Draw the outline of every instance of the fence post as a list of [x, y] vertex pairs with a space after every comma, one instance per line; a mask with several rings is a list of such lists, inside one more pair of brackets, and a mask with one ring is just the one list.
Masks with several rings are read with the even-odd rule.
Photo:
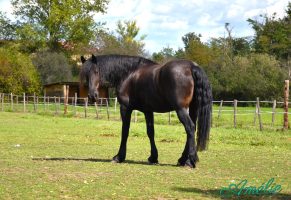
[[20, 96], [16, 95], [16, 108], [18, 109], [16, 109], [18, 112], [19, 104], [19, 97]]
[[25, 93], [23, 93], [23, 112], [26, 112], [26, 102]]
[[4, 111], [4, 107], [5, 95], [6, 94], [2, 93], [2, 111]]
[[57, 107], [57, 100], [56, 96], [54, 96], [54, 100], [55, 108], [55, 114], [58, 114]]
[[171, 112], [170, 110], [168, 117], [168, 123], [171, 124]]
[[37, 96], [36, 99], [36, 110], [38, 110], [39, 102], [39, 96]]
[[50, 104], [50, 96], [48, 96], [47, 99], [47, 107], [48, 113], [50, 110], [49, 111]]
[[68, 95], [69, 92], [69, 86], [65, 85], [64, 86], [64, 114], [67, 114], [68, 98], [69, 93]]
[[1, 107], [1, 111], [3, 111], [3, 106], [4, 94], [2, 93], [0, 93], [0, 97]]
[[11, 92], [10, 96], [11, 94], [11, 103], [10, 101], [11, 105], [11, 111], [13, 111], [13, 94]]
[[223, 100], [221, 100], [220, 103], [218, 114], [218, 119], [220, 119], [223, 105]]
[[34, 92], [33, 99], [34, 112], [36, 112], [36, 96]]
[[46, 93], [44, 93], [43, 100], [44, 108], [44, 112], [46, 112]]
[[94, 102], [95, 107], [96, 111], [96, 118], [99, 119], [99, 115], [97, 102]]
[[103, 98], [100, 98], [101, 102], [101, 106], [103, 106]]
[[288, 119], [288, 108], [289, 92], [289, 80], [285, 80], [284, 96], [284, 123], [283, 127], [284, 129], [288, 129], [289, 128]]
[[272, 126], [274, 126], [275, 120], [276, 104], [276, 100], [273, 101], [272, 114]]
[[77, 113], [77, 109], [76, 111], [77, 107], [77, 102], [78, 96], [77, 98], [77, 93], [75, 93], [74, 104], [74, 114], [76, 117]]
[[257, 106], [258, 116], [259, 122], [260, 130], [261, 132], [263, 128], [262, 123], [261, 115], [260, 108], [260, 104], [259, 97], [257, 97], [257, 102], [256, 100], [257, 104], [256, 102]]
[[237, 101], [235, 98], [234, 103], [234, 128], [238, 127], [237, 126]]
[[59, 114], [61, 105], [61, 97], [59, 95], [58, 100], [58, 105], [57, 114]]
[[109, 121], [109, 108], [108, 99], [106, 97], [106, 101], [107, 115]]
[[256, 106], [255, 110], [254, 119], [254, 127], [256, 124], [256, 120], [258, 113], [258, 105], [256, 101], [256, 105], [254, 106]]
[[117, 109], [117, 96], [115, 99], [115, 113]]
[[88, 102], [88, 98], [84, 98], [84, 106], [85, 118], [87, 118], [87, 110]]

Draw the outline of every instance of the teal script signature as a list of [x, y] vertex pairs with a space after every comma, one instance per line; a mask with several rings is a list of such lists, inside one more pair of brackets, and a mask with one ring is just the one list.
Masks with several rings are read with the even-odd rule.
[[268, 181], [257, 187], [255, 186], [247, 186], [248, 180], [243, 180], [239, 183], [237, 184], [233, 183], [226, 187], [221, 188], [220, 193], [221, 197], [241, 196], [244, 195], [257, 195], [255, 196], [264, 195], [273, 195], [280, 192], [282, 189], [281, 185], [277, 184], [274, 182], [274, 178], [272, 178], [268, 180]]

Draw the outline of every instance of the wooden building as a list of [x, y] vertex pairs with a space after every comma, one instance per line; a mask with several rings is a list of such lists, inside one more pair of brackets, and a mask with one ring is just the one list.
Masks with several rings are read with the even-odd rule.
[[[44, 94], [47, 96], [51, 96], [64, 97], [65, 91], [65, 86], [69, 86], [69, 97], [75, 97], [75, 93], [77, 93], [78, 98], [84, 98], [88, 97], [88, 87], [86, 87], [82, 85], [78, 82], [57, 82], [55, 83], [47, 84], [43, 86], [44, 88]], [[109, 95], [108, 88], [101, 87], [100, 89], [99, 87], [99, 98], [109, 98]]]

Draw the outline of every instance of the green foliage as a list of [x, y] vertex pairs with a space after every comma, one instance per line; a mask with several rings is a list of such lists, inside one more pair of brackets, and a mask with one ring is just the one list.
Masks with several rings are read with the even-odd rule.
[[[54, 0], [47, 1], [27, 0], [11, 0], [14, 9], [14, 13], [17, 17], [21, 18], [22, 24], [19, 24], [19, 36], [24, 42], [30, 37], [37, 43], [43, 43], [44, 40], [50, 48], [55, 50], [59, 49], [63, 46], [68, 46], [73, 48], [83, 44], [87, 45], [94, 35], [98, 24], [94, 23], [93, 14], [97, 12], [105, 13], [107, 2], [107, 0], [95, 0], [91, 1], [73, 0], [66, 0], [62, 1]], [[28, 48], [34, 51], [34, 48]], [[33, 47], [37, 47], [36, 43]]]
[[137, 26], [136, 21], [127, 21], [123, 22], [119, 21], [117, 24], [117, 27], [116, 31], [118, 34], [117, 36], [105, 30], [100, 30], [97, 35], [97, 39], [93, 45], [98, 49], [97, 53], [108, 54], [112, 54], [135, 55], [139, 55], [141, 56], [145, 54], [144, 46], [145, 46], [144, 42], [143, 41], [146, 37], [147, 36], [143, 35], [139, 38], [137, 38], [138, 34], [139, 34], [140, 28]]
[[248, 19], [248, 21], [254, 30], [255, 32], [254, 47], [257, 52], [263, 53], [267, 53], [275, 56], [279, 59], [287, 60], [290, 59], [291, 53], [291, 39], [290, 41], [291, 33], [291, 2], [289, 2], [286, 12], [286, 16], [282, 19], [278, 19], [275, 12], [272, 16], [263, 15], [259, 16], [262, 18], [260, 20], [252, 19]]
[[26, 23], [19, 26], [18, 26], [16, 30], [17, 36], [21, 45], [19, 45], [19, 50], [23, 52], [31, 53], [43, 48], [46, 46], [46, 37], [45, 32], [42, 31], [42, 28], [35, 24]]
[[0, 33], [0, 40], [11, 40], [15, 39], [16, 35], [16, 30], [15, 32], [16, 27], [11, 21], [11, 20], [6, 17], [4, 13], [0, 11], [0, 28], [1, 26]]
[[257, 97], [268, 100], [277, 99], [282, 96], [282, 88], [284, 77], [284, 70], [280, 67], [280, 63], [275, 58], [270, 56], [266, 54], [250, 54], [247, 56], [235, 56], [232, 64], [226, 64], [226, 66], [218, 68], [215, 70], [209, 72], [212, 84], [214, 95], [216, 99], [234, 99], [234, 98], [242, 100], [253, 100]]
[[72, 74], [71, 69], [68, 63], [68, 60], [63, 53], [52, 52], [46, 51], [41, 51], [43, 52], [38, 52], [33, 59], [33, 63], [36, 67], [40, 75], [42, 84], [47, 84], [57, 82], [68, 81], [72, 81]]
[[164, 48], [159, 52], [157, 53], [153, 53], [152, 58], [155, 61], [159, 63], [164, 63], [176, 57], [174, 49], [169, 47], [169, 46]]
[[4, 48], [0, 48], [0, 92], [19, 94], [22, 94], [23, 92], [31, 94], [35, 92], [39, 93], [41, 88], [39, 78], [37, 72], [30, 59], [29, 56], [20, 53], [12, 49]]

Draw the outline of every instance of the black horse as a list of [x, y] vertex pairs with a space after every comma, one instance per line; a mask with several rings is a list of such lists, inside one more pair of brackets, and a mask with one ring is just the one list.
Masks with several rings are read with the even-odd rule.
[[[155, 144], [154, 135], [154, 117], [153, 112], [167, 112], [175, 110], [180, 121], [184, 125], [187, 135], [187, 139], [184, 150], [181, 157], [178, 161], [178, 165], [186, 165], [194, 168], [197, 161], [198, 161], [197, 150], [206, 150], [209, 137], [212, 106], [212, 94], [210, 85], [207, 77], [205, 73], [197, 64], [187, 60], [179, 60], [171, 61], [162, 66], [150, 60], [141, 57], [114, 55], [96, 56], [92, 55], [90, 59], [86, 60], [82, 55], [81, 59], [83, 66], [81, 72], [81, 80], [86, 80], [89, 87], [89, 99], [96, 101], [98, 98], [98, 87], [105, 86], [116, 88], [117, 97], [120, 104], [120, 110], [122, 121], [122, 135], [120, 147], [118, 154], [113, 157], [113, 162], [119, 163], [124, 161], [126, 157], [126, 146], [130, 125], [132, 110], [138, 110], [144, 113], [147, 127], [147, 134], [149, 138], [151, 146], [151, 154], [148, 159], [149, 163], [153, 164], [158, 163], [158, 151]], [[198, 122], [197, 139], [197, 147], [196, 149], [195, 140], [196, 122]]]

